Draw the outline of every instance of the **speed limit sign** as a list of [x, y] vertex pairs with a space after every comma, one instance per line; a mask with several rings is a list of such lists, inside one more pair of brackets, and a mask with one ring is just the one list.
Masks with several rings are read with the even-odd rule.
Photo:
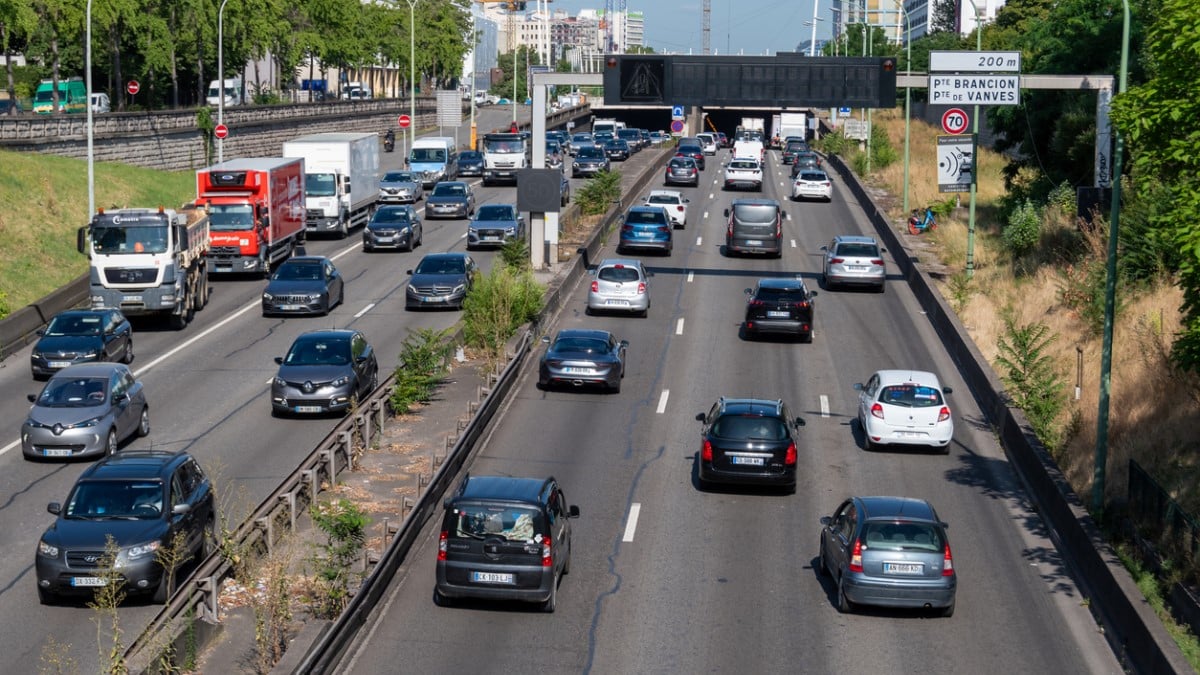
[[967, 129], [969, 120], [967, 113], [962, 108], [950, 108], [942, 116], [941, 121], [943, 130], [948, 134], [956, 135], [964, 133]]

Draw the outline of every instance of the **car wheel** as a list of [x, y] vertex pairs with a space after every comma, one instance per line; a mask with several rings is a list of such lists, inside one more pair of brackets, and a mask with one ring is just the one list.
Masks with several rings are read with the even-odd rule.
[[613, 394], [619, 394], [621, 390], [621, 383], [619, 379], [615, 384], [610, 386], [610, 392]]
[[150, 432], [150, 421], [149, 417], [148, 406], [144, 406], [142, 410], [138, 427], [137, 432], [140, 437], [147, 437]]
[[132, 363], [134, 358], [133, 345], [132, 339], [129, 339], [126, 344], [126, 345], [121, 361], [123, 363], [128, 364]]
[[557, 596], [557, 588], [560, 577], [556, 576], [553, 580], [552, 585], [548, 599], [541, 604], [540, 609], [546, 613], [552, 613], [556, 610]]
[[880, 284], [876, 287], [875, 292], [881, 294], [885, 292], [885, 284]]
[[451, 607], [453, 603], [452, 599], [440, 592], [440, 590], [435, 587], [433, 595], [434, 604], [440, 607]]
[[116, 430], [110, 427], [104, 448], [104, 454], [107, 456], [112, 456], [118, 451], [118, 440]]
[[854, 605], [848, 598], [845, 593], [843, 581], [839, 580], [838, 589], [838, 608], [839, 612], [845, 614], [852, 613], [854, 610]]
[[941, 616], [945, 618], [952, 617], [954, 613], [956, 601], [952, 600], [950, 604], [946, 607], [941, 609]]
[[416, 246], [415, 233], [410, 233], [406, 246], [404, 250], [407, 252], [412, 252]]
[[813, 334], [810, 330], [809, 332], [805, 333], [801, 336], [801, 342], [808, 344], [811, 344], [813, 341]]

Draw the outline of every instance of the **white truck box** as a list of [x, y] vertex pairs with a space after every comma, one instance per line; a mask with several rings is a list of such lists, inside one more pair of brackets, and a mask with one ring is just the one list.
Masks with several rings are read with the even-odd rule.
[[803, 139], [807, 138], [807, 113], [799, 112], [797, 113], [782, 113], [780, 116], [780, 124], [778, 132], [781, 142], [790, 136], [795, 136]]
[[283, 143], [283, 157], [304, 159], [305, 181], [306, 229], [310, 232], [335, 232], [344, 238], [351, 228], [367, 224], [378, 196], [380, 156], [378, 135], [374, 133], [353, 133], [329, 132], [306, 136]]

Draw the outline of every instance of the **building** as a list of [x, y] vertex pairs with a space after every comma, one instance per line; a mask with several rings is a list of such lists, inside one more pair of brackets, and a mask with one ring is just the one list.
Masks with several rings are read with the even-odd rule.
[[[845, 34], [848, 26], [864, 22], [883, 28], [891, 41], [897, 44], [904, 44], [906, 39], [916, 40], [932, 32], [936, 5], [941, 0], [831, 0], [833, 35], [835, 40]], [[958, 31], [964, 35], [971, 34], [979, 23], [986, 24], [994, 20], [1006, 0], [955, 0]], [[905, 27], [905, 11], [911, 24], [911, 31]], [[903, 1], [904, 11], [900, 11], [898, 4]]]
[[474, 7], [472, 13], [474, 25], [475, 42], [474, 49], [464, 55], [463, 74], [463, 85], [468, 88], [472, 86], [472, 73], [474, 76], [474, 85], [476, 89], [486, 90], [490, 85], [490, 70], [498, 66], [499, 42], [500, 31], [496, 22], [487, 18]]

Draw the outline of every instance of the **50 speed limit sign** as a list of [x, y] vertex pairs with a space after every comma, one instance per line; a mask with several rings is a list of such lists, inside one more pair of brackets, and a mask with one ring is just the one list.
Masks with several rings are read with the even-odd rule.
[[958, 135], [963, 133], [967, 130], [969, 119], [967, 114], [962, 108], [949, 108], [943, 115], [941, 119], [942, 127], [947, 134]]

